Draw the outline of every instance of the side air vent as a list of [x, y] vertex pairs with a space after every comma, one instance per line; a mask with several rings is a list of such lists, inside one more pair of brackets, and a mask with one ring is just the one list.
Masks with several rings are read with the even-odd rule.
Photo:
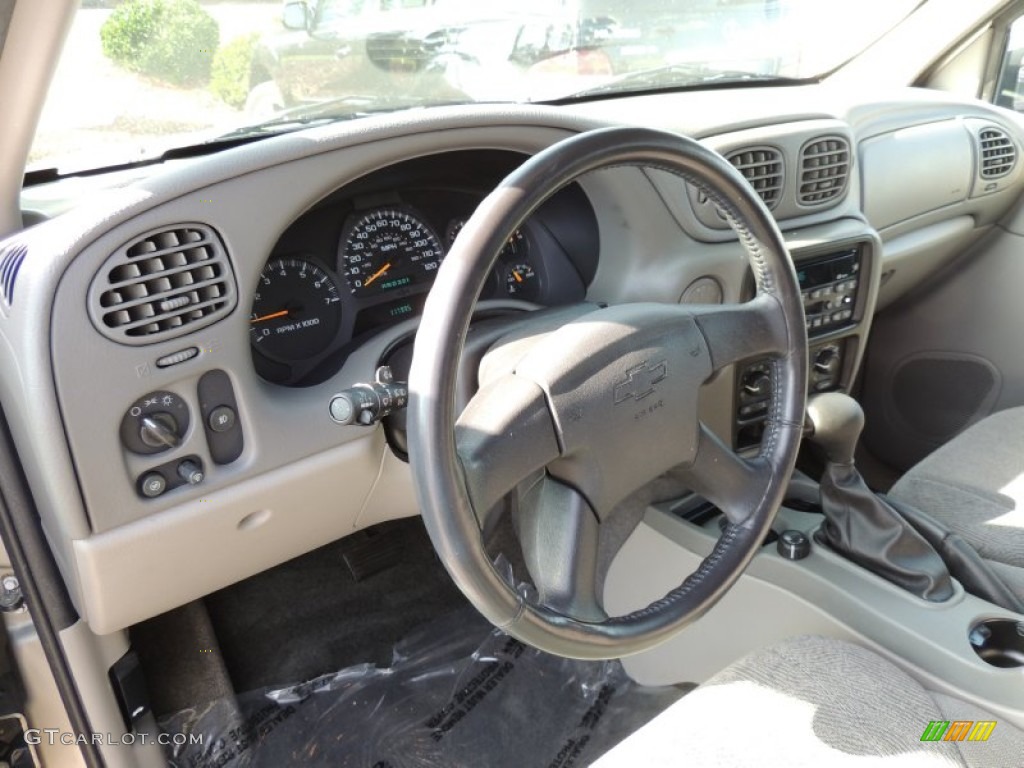
[[89, 293], [89, 306], [94, 322], [101, 333], [115, 341], [132, 345], [154, 343], [202, 328], [225, 316], [234, 308], [237, 298], [233, 275], [224, 249], [219, 238], [211, 228], [200, 224], [184, 224], [151, 232], [119, 248], [107, 261], [94, 279]]
[[850, 172], [850, 149], [846, 139], [839, 136], [830, 136], [817, 139], [805, 144], [800, 153], [800, 176], [797, 197], [799, 204], [806, 206], [820, 206], [837, 199], [845, 192]]
[[985, 127], [979, 133], [980, 174], [983, 179], [996, 179], [1006, 176], [1013, 170], [1017, 157], [1016, 149], [1008, 134], [1000, 128], [992, 127]]
[[751, 185], [769, 209], [774, 208], [778, 203], [783, 188], [783, 160], [781, 152], [773, 147], [762, 146], [734, 151], [726, 155], [726, 159], [735, 166]]
[[23, 244], [15, 242], [0, 249], [0, 297], [8, 307], [13, 306], [15, 283], [20, 269], [27, 255], [27, 247]]

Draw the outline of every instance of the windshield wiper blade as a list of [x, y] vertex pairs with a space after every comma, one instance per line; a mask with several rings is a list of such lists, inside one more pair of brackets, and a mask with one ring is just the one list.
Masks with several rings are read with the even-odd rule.
[[667, 65], [624, 74], [605, 83], [554, 99], [547, 100], [543, 103], [558, 105], [598, 99], [611, 95], [638, 95], [668, 91], [678, 91], [712, 87], [716, 88], [743, 87], [751, 84], [775, 86], [805, 85], [817, 82], [817, 78], [794, 78], [740, 70], [714, 70], [700, 64], [687, 63]]

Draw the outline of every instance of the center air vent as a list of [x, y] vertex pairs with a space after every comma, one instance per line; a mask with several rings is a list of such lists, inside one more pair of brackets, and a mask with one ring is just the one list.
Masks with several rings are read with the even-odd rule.
[[198, 224], [183, 224], [172, 228], [165, 228], [151, 232], [118, 249], [107, 261], [94, 279], [89, 294], [89, 308], [97, 328], [109, 338], [122, 343], [137, 345], [166, 340], [206, 326], [225, 316], [234, 308], [237, 298], [229, 262], [219, 238], [211, 228]]
[[797, 197], [800, 204], [806, 206], [819, 206], [838, 198], [845, 192], [850, 172], [850, 152], [847, 140], [839, 136], [831, 136], [813, 140], [804, 146], [800, 155], [800, 177]]
[[1015, 165], [1017, 153], [1012, 141], [1006, 132], [999, 128], [993, 127], [986, 127], [979, 132], [980, 164], [980, 176], [985, 179], [995, 179], [1003, 177], [1009, 174]]
[[735, 151], [726, 155], [726, 159], [738, 169], [762, 199], [770, 210], [778, 204], [783, 184], [783, 159], [780, 151], [772, 147], [754, 147]]

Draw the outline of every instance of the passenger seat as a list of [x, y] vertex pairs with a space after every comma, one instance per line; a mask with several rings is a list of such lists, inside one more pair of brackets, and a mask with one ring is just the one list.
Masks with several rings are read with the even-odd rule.
[[971, 544], [1015, 592], [1024, 600], [1024, 406], [998, 412], [975, 424], [918, 463], [895, 484], [888, 495], [897, 501], [916, 507], [941, 521]]

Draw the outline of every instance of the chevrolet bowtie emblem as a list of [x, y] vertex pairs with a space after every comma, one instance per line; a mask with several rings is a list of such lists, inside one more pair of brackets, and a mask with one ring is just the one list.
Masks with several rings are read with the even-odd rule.
[[663, 360], [652, 365], [646, 361], [628, 370], [624, 379], [616, 384], [614, 388], [614, 403], [618, 404], [630, 398], [638, 401], [653, 393], [657, 384], [667, 377], [667, 361]]

